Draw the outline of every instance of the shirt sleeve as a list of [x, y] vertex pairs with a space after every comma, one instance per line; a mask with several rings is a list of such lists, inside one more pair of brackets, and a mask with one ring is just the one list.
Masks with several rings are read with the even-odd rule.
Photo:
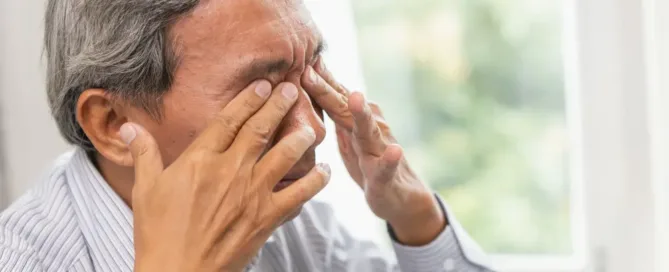
[[[375, 244], [369, 241], [356, 239], [342, 226], [335, 220], [331, 211], [324, 206], [312, 212], [319, 220], [316, 229], [320, 229], [328, 235], [317, 234], [307, 235], [312, 238], [316, 237], [327, 236], [327, 240], [314, 239], [310, 246], [311, 252], [318, 255], [317, 260], [323, 260], [323, 264], [321, 271], [346, 272], [362, 271], [379, 272], [488, 272], [493, 271], [487, 260], [487, 257], [480, 248], [466, 233], [449, 211], [447, 206], [437, 197], [444, 213], [449, 223], [448, 227], [433, 241], [428, 245], [417, 247], [406, 246], [398, 243], [396, 238], [392, 242], [395, 256], [386, 254]], [[392, 229], [388, 228], [391, 239], [394, 235]]]
[[486, 256], [480, 248], [466, 233], [448, 210], [443, 201], [437, 196], [440, 205], [449, 223], [448, 227], [433, 241], [427, 245], [419, 247], [412, 247], [403, 245], [398, 242], [390, 226], [387, 227], [390, 235], [393, 239], [393, 246], [397, 259], [400, 271], [425, 272], [436, 272], [441, 271], [445, 272], [464, 271], [492, 271]]

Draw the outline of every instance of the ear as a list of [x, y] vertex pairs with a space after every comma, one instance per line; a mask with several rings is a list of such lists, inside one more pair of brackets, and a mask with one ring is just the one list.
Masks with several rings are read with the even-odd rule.
[[131, 167], [133, 162], [131, 154], [128, 147], [120, 138], [120, 127], [125, 123], [129, 121], [126, 114], [128, 112], [126, 107], [120, 104], [102, 89], [86, 89], [80, 96], [77, 102], [76, 118], [82, 129], [97, 151], [102, 156], [108, 160], [118, 165]]

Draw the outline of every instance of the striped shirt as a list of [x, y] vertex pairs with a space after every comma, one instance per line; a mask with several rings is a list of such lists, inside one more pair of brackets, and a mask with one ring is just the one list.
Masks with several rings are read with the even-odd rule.
[[[134, 263], [133, 218], [132, 211], [111, 188], [102, 177], [83, 150], [78, 149], [60, 157], [44, 180], [0, 214], [0, 271], [132, 271]], [[248, 267], [246, 271], [393, 271], [416, 272], [461, 271], [489, 271], [485, 256], [480, 249], [467, 235], [443, 205], [450, 224], [431, 244], [420, 247], [409, 247], [393, 242], [395, 257], [387, 257], [372, 243], [355, 239], [337, 223], [330, 207], [324, 203], [313, 201], [306, 204], [299, 216], [277, 229]]]

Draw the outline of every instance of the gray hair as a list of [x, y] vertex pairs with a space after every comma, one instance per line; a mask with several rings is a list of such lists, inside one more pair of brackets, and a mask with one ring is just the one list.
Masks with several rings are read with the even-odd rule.
[[144, 109], [155, 118], [160, 118], [161, 97], [171, 86], [178, 59], [174, 49], [173, 40], [169, 38], [168, 31], [171, 24], [179, 17], [190, 11], [198, 4], [199, 0], [48, 0], [45, 22], [45, 53], [47, 60], [47, 91], [51, 112], [64, 138], [70, 143], [94, 151], [93, 146], [76, 119], [76, 107], [77, 101], [84, 90], [92, 88], [102, 88], [113, 98], [122, 99]]

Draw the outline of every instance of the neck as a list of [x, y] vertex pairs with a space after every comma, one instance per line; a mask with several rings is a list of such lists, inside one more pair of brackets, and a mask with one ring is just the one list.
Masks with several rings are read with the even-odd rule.
[[93, 156], [90, 156], [94, 164], [104, 179], [114, 191], [131, 209], [132, 207], [132, 192], [134, 184], [134, 170], [128, 167], [120, 166], [108, 160], [96, 152]]

